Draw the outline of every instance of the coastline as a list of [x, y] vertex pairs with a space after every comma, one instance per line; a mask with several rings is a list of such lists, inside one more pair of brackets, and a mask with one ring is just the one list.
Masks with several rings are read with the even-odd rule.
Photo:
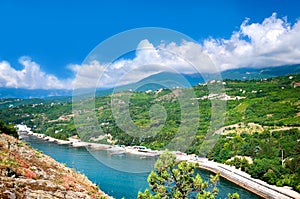
[[277, 199], [300, 199], [300, 194], [292, 189], [284, 187], [278, 187], [274, 185], [271, 185], [261, 180], [253, 178], [248, 174], [234, 167], [216, 162], [210, 161], [206, 158], [195, 158], [191, 156], [187, 158], [181, 157], [180, 160], [185, 160], [189, 162], [198, 163], [200, 168], [215, 173], [220, 173], [220, 176], [245, 189], [259, 196], [264, 198]]
[[52, 142], [56, 143], [60, 145], [69, 145], [76, 148], [77, 147], [86, 147], [95, 150], [106, 150], [111, 151], [115, 154], [119, 154], [124, 153], [137, 155], [153, 157], [159, 156], [162, 152], [162, 151], [153, 150], [149, 149], [139, 149], [139, 146], [121, 146], [106, 144], [95, 143], [89, 142], [84, 142], [79, 139], [72, 138], [68, 138], [68, 140], [62, 140], [51, 137], [44, 134], [41, 134], [32, 132], [30, 128], [29, 128], [25, 125], [17, 125], [18, 130], [17, 131], [20, 136], [25, 135], [33, 136], [48, 142]]
[[[188, 155], [184, 153], [174, 152], [176, 155], [178, 160], [185, 160], [189, 162], [198, 163], [200, 168], [215, 173], [220, 172], [220, 176], [249, 191], [259, 196], [264, 198], [285, 199], [300, 199], [300, 195], [299, 193], [288, 188], [271, 185], [261, 180], [252, 178], [250, 175], [237, 169], [234, 167], [227, 165], [211, 161], [205, 158], [199, 158], [194, 155]], [[151, 156], [153, 157], [158, 156], [163, 152], [149, 149], [140, 150], [134, 147], [128, 146], [118, 146], [106, 144], [102, 144], [86, 142], [83, 142], [79, 139], [69, 138], [69, 141], [61, 140], [50, 137], [43, 134], [34, 133], [29, 130], [24, 130], [22, 131], [17, 131], [21, 134], [25, 134], [39, 138], [49, 142], [54, 142], [58, 144], [62, 144], [69, 145], [73, 147], [87, 147], [96, 150], [106, 150], [111, 152], [111, 154], [120, 154], [125, 153], [143, 156]]]
[[0, 159], [2, 160], [0, 164], [0, 178], [1, 182], [0, 191], [0, 198], [60, 198], [58, 199], [67, 198], [84, 198], [88, 199], [97, 198], [112, 198], [112, 197], [103, 192], [96, 184], [91, 181], [84, 175], [71, 168], [67, 167], [63, 164], [55, 160], [51, 157], [40, 152], [30, 147], [18, 139], [6, 134], [0, 134]]

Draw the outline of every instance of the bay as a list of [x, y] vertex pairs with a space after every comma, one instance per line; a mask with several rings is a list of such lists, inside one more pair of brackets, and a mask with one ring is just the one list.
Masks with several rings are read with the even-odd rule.
[[[150, 172], [125, 172], [128, 171], [133, 171], [137, 168], [144, 167], [148, 169], [151, 168], [156, 159], [152, 158], [124, 154], [114, 155], [110, 154], [105, 151], [98, 152], [97, 155], [102, 158], [95, 158], [85, 147], [76, 148], [66, 145], [60, 145], [48, 142], [32, 136], [23, 136], [24, 141], [28, 142], [34, 148], [41, 151], [45, 154], [50, 156], [57, 161], [65, 164], [69, 167], [75, 169], [79, 172], [85, 174], [90, 180], [98, 185], [102, 191], [118, 199], [124, 197], [127, 199], [136, 198], [138, 191], [143, 191], [148, 187], [147, 178]], [[241, 199], [256, 199], [261, 198], [254, 194], [230, 182], [225, 179], [221, 178], [218, 185], [219, 193], [217, 197], [218, 199], [222, 199], [226, 198], [228, 193], [238, 192]], [[117, 165], [118, 170], [106, 165], [96, 159], [106, 159], [105, 163], [111, 159], [115, 160], [120, 159], [118, 166]], [[211, 173], [204, 170], [199, 170], [200, 175], [204, 180], [208, 180]], [[122, 167], [125, 169], [120, 169]]]

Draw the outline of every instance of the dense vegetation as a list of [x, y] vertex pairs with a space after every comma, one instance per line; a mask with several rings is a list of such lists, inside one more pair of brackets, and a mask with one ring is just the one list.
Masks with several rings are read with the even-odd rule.
[[4, 123], [0, 120], [0, 135], [1, 133], [6, 134], [12, 136], [16, 138], [18, 138], [18, 134], [16, 130], [13, 125], [8, 125]]
[[[300, 172], [298, 168], [300, 156], [299, 142], [300, 138], [299, 128], [300, 124], [300, 87], [294, 88], [294, 82], [300, 82], [300, 75], [286, 76], [260, 80], [249, 80], [245, 81], [235, 80], [229, 80], [210, 82], [209, 85], [218, 84], [223, 85], [226, 93], [231, 99], [226, 101], [226, 110], [224, 126], [219, 139], [212, 151], [208, 154], [208, 158], [221, 162], [234, 165], [249, 173], [254, 177], [260, 178], [273, 184], [291, 186], [296, 190], [300, 191]], [[165, 111], [166, 119], [158, 133], [147, 136], [136, 137], [118, 126], [115, 118], [112, 113], [112, 95], [95, 98], [95, 111], [99, 128], [106, 134], [111, 134], [114, 144], [135, 145], [143, 145], [153, 149], [161, 149], [175, 138], [184, 139], [184, 137], [179, 137], [180, 133], [184, 136], [189, 129], [180, 129], [181, 125], [188, 122], [198, 123], [193, 142], [186, 152], [199, 154], [202, 144], [207, 132], [218, 130], [210, 127], [212, 116], [211, 107], [218, 99], [209, 98], [209, 88], [207, 84], [196, 86], [192, 88], [195, 98], [190, 98], [190, 104], [199, 105], [199, 116], [191, 117], [187, 121], [183, 119], [187, 115], [181, 110], [185, 108], [177, 97], [184, 96], [189, 89], [163, 89], [159, 91], [145, 92], [122, 92], [115, 95], [121, 96], [130, 95], [129, 114], [134, 124], [138, 126], [141, 134], [152, 128], [159, 128], [159, 118], [149, 114], [153, 105], [161, 105]], [[42, 133], [61, 139], [66, 139], [71, 136], [78, 134], [72, 113], [72, 103], [68, 101], [61, 102], [57, 101], [51, 102], [36, 100], [32, 103], [27, 102], [22, 104], [19, 99], [12, 107], [7, 104], [15, 102], [10, 98], [9, 103], [4, 100], [0, 101], [6, 108], [2, 107], [0, 118], [7, 123], [16, 124], [22, 123], [31, 127], [35, 132]], [[88, 141], [93, 137], [97, 137], [97, 132], [85, 129], [84, 133], [79, 132], [79, 138]], [[247, 157], [253, 159], [253, 164], [244, 158], [240, 158], [236, 156]], [[103, 139], [96, 142], [107, 143], [107, 139]], [[233, 99], [238, 96], [238, 99]]]
[[[215, 185], [219, 182], [219, 174], [210, 177], [210, 183], [202, 180], [201, 176], [199, 174], [195, 174], [195, 169], [197, 165], [193, 163], [187, 163], [186, 161], [176, 162], [176, 156], [168, 151], [164, 151], [161, 155], [157, 161], [154, 166], [155, 170], [150, 173], [148, 179], [149, 185], [151, 189], [152, 193], [147, 189], [143, 193], [141, 192], [138, 193], [138, 199], [158, 199], [163, 198], [186, 199], [190, 198], [203, 199], [214, 199], [217, 194], [218, 194], [218, 190]], [[239, 199], [239, 195], [237, 193], [231, 194], [229, 192], [228, 197], [230, 199]]]
[[[208, 158], [220, 162], [232, 165], [245, 171], [255, 178], [259, 178], [271, 184], [274, 184], [278, 186], [285, 186], [285, 185], [293, 187], [295, 190], [300, 191], [300, 143], [299, 145], [300, 131], [297, 129], [291, 129], [291, 130], [271, 132], [267, 130], [261, 133], [256, 132], [252, 134], [242, 133], [241, 134], [235, 133], [231, 133], [226, 135], [222, 135], [212, 151], [208, 154]], [[254, 160], [252, 164], [243, 157], [250, 157]], [[232, 157], [236, 157], [230, 160], [228, 160]]]

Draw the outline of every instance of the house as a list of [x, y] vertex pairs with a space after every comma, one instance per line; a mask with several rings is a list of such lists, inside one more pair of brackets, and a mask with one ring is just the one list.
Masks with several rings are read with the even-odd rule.
[[300, 87], [300, 82], [295, 82], [294, 84], [294, 88], [299, 87]]

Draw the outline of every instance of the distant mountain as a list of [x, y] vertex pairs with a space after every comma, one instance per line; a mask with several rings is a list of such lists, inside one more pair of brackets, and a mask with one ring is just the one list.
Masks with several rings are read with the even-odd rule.
[[122, 86], [115, 88], [115, 92], [126, 90], [143, 91], [152, 90], [156, 90], [160, 88], [169, 88], [171, 89], [179, 87], [183, 88], [184, 87], [190, 87], [195, 85], [199, 83], [203, 83], [204, 81], [201, 75], [199, 74], [193, 74], [189, 75], [185, 74], [180, 74], [167, 72], [163, 72], [161, 73], [155, 74], [145, 78], [135, 83]]
[[[167, 72], [163, 72], [161, 73], [155, 74], [145, 78], [135, 83], [108, 89], [97, 89], [95, 96], [103, 96], [108, 95], [114, 92], [118, 92], [127, 90], [142, 91], [152, 90], [156, 90], [160, 88], [166, 88], [187, 87], [194, 86], [200, 83], [211, 80], [220, 78], [220, 75], [214, 74], [179, 74]], [[241, 80], [261, 79], [300, 73], [300, 64], [295, 65], [288, 65], [276, 67], [254, 68], [244, 68], [232, 69], [221, 72], [222, 79]], [[54, 99], [58, 99], [62, 98], [64, 100], [64, 96], [72, 96], [72, 90], [46, 90], [38, 89], [32, 90], [26, 89], [0, 88], [0, 99], [7, 98], [19, 98], [28, 99], [35, 98]]]
[[296, 74], [300, 73], [300, 64], [296, 65], [289, 65], [276, 67], [256, 68], [244, 68], [232, 69], [221, 72], [221, 74], [179, 74], [167, 72], [158, 73], [145, 78], [138, 82], [116, 88], [115, 91], [122, 91], [131, 89], [137, 91], [156, 90], [160, 88], [166, 88], [187, 87], [194, 86], [200, 83], [200, 84], [210, 80], [223, 78], [223, 80], [227, 79], [236, 80], [242, 80], [261, 79], [287, 75], [292, 74]]
[[21, 98], [25, 99], [40, 98], [52, 98], [50, 99], [60, 98], [63, 96], [71, 96], [72, 94], [72, 90], [63, 90], [59, 89], [55, 90], [53, 89], [49, 90], [41, 89], [30, 89], [12, 88], [0, 88], [0, 99], [7, 98]]
[[[300, 64], [296, 64], [298, 65], [287, 65], [276, 67], [255, 68], [243, 68], [227, 70], [220, 73], [223, 79], [240, 80], [244, 80], [259, 79], [275, 77], [279, 76], [283, 76], [291, 74], [296, 74], [300, 73]], [[214, 76], [210, 77], [213, 78], [213, 77]]]

